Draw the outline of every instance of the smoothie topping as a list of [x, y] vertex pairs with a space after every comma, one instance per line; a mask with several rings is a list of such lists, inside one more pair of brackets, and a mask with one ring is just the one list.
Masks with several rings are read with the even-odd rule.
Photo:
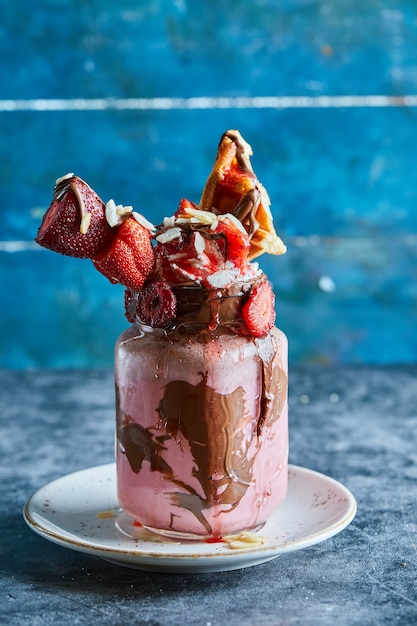
[[91, 223], [91, 213], [87, 212], [82, 216], [81, 220], [80, 229], [80, 233], [85, 234], [87, 234], [89, 228]]
[[266, 538], [253, 532], [248, 531], [244, 531], [236, 535], [229, 535], [224, 537], [223, 541], [228, 544], [229, 548], [233, 550], [239, 550], [247, 548], [253, 548], [258, 546], [265, 545], [267, 542]]
[[258, 267], [249, 263], [247, 259], [250, 246], [249, 237], [238, 220], [230, 214], [219, 216], [203, 211], [197, 211], [188, 207], [189, 202], [183, 199], [177, 212], [169, 222], [169, 226], [162, 225], [157, 231], [155, 252], [156, 258], [155, 271], [173, 284], [193, 283], [205, 288], [218, 287], [227, 288], [237, 279], [249, 280], [257, 275]]
[[[271, 286], [253, 259], [265, 252], [280, 255], [287, 249], [274, 230], [268, 195], [254, 173], [250, 162], [251, 148], [236, 129], [222, 135], [213, 169], [205, 185], [199, 205], [186, 199], [182, 199], [175, 214], [164, 219], [162, 224], [156, 228], [142, 215], [129, 206], [118, 204], [112, 199], [105, 204], [86, 183], [72, 173], [56, 180], [53, 200], [43, 219], [36, 241], [44, 247], [69, 256], [90, 258], [97, 269], [113, 283], [122, 283], [131, 293], [126, 293], [126, 316], [130, 320], [169, 330], [177, 328], [180, 322], [176, 317], [176, 298], [172, 289], [194, 287], [203, 291], [202, 304], [209, 302], [211, 307], [209, 327], [214, 330], [217, 324], [234, 322], [233, 331], [258, 337], [266, 335], [275, 323], [274, 298]], [[233, 304], [233, 318], [221, 321], [218, 312], [221, 308], [219, 301], [230, 296], [229, 291], [237, 284], [241, 293], [233, 292], [233, 298], [242, 297], [237, 307]]]

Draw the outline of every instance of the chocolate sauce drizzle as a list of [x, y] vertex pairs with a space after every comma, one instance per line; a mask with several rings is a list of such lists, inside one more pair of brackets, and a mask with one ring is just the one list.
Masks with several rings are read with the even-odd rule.
[[[239, 386], [233, 393], [225, 395], [219, 394], [205, 384], [205, 374], [200, 384], [195, 386], [183, 381], [173, 381], [167, 384], [163, 396], [157, 409], [160, 425], [168, 435], [160, 437], [161, 428], [146, 429], [136, 423], [119, 409], [118, 414], [118, 439], [133, 472], [139, 473], [145, 460], [149, 463], [151, 471], [159, 472], [186, 492], [173, 492], [170, 496], [172, 504], [191, 511], [210, 533], [212, 529], [203, 514], [204, 510], [215, 505], [228, 505], [228, 510], [233, 510], [238, 504], [249, 486], [254, 458], [249, 461], [244, 453], [238, 456], [233, 453], [235, 449], [246, 451], [250, 443], [242, 434], [231, 434], [235, 424], [235, 416], [240, 417], [245, 414], [244, 389]], [[164, 441], [169, 437], [177, 441], [180, 434], [187, 441], [196, 465], [194, 472], [204, 494], [204, 498], [190, 485], [176, 479], [173, 470], [161, 455], [164, 449]]]
[[88, 212], [83, 199], [76, 184], [74, 182], [74, 177], [69, 178], [63, 178], [55, 185], [53, 197], [53, 201], [58, 201], [62, 199], [68, 192], [72, 194], [75, 203], [78, 209], [81, 220], [84, 215]]
[[221, 144], [225, 136], [226, 137], [233, 141], [236, 147], [236, 157], [240, 170], [250, 174], [254, 175], [254, 172], [250, 162], [246, 155], [246, 150], [247, 146], [242, 140], [240, 134], [232, 130], [227, 130], [221, 137], [219, 145]]
[[256, 233], [259, 227], [259, 223], [255, 218], [261, 199], [261, 193], [258, 187], [258, 183], [249, 158], [247, 145], [239, 134], [232, 130], [228, 130], [222, 136], [219, 145], [220, 146], [225, 136], [232, 141], [236, 147], [236, 158], [240, 171], [244, 172], [253, 178], [253, 182], [255, 187], [243, 195], [232, 212], [241, 222], [245, 228], [250, 238]]
[[242, 222], [250, 237], [256, 233], [259, 227], [259, 223], [255, 217], [257, 210], [261, 200], [261, 195], [260, 191], [256, 189], [252, 189], [245, 195], [241, 199], [234, 210], [234, 215]]

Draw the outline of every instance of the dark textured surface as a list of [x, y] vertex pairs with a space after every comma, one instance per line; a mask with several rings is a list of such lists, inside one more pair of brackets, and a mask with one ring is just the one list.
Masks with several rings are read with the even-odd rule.
[[351, 489], [357, 499], [358, 513], [351, 525], [336, 537], [303, 551], [288, 554], [263, 565], [229, 573], [187, 576], [149, 573], [113, 566], [93, 557], [59, 547], [34, 534], [23, 522], [22, 507], [31, 493], [50, 480], [76, 470], [113, 461], [113, 384], [111, 370], [0, 372], [0, 454], [1, 458], [0, 533], [0, 623], [19, 625], [83, 624], [169, 626], [187, 622], [190, 626], [257, 625], [341, 626], [408, 625], [417, 623], [416, 560], [417, 540], [417, 465], [415, 443], [417, 424], [417, 367], [292, 368], [290, 382], [291, 462], [331, 475]]
[[[197, 202], [213, 162], [219, 137], [226, 128], [239, 128], [254, 150], [253, 166], [270, 194], [276, 227], [288, 245], [287, 259], [260, 259], [275, 287], [278, 306], [278, 323], [289, 336], [292, 363], [417, 363], [416, 177], [417, 111], [417, 26], [415, 1], [307, 0], [214, 0], [210, 2], [142, 0], [29, 0], [24, 3], [0, 2], [0, 53], [6, 61], [0, 67], [0, 278], [8, 305], [0, 308], [0, 367], [111, 367], [113, 342], [124, 325], [121, 293], [92, 271], [88, 263], [58, 258], [32, 245], [42, 216], [51, 200], [55, 179], [72, 170], [90, 183], [106, 202], [112, 196], [118, 203], [131, 204], [155, 223], [174, 212], [182, 196]], [[258, 107], [257, 97], [288, 98], [282, 106]], [[183, 98], [211, 98], [204, 107], [184, 108]], [[229, 98], [227, 107], [213, 104], [215, 98]], [[297, 97], [312, 98], [302, 109], [297, 105]], [[233, 98], [250, 98], [243, 107], [235, 105]], [[143, 107], [130, 108], [134, 98], [141, 98]], [[383, 99], [375, 101], [360, 98], [377, 95]]]

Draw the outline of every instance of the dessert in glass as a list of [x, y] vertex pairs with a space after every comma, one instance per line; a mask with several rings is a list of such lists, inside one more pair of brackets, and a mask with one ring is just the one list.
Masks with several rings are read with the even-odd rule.
[[288, 469], [287, 342], [284, 333], [275, 326], [274, 292], [255, 259], [263, 253], [282, 254], [286, 248], [274, 229], [267, 194], [255, 175], [250, 162], [251, 150], [238, 131], [228, 131], [221, 137], [214, 165], [205, 185], [198, 205], [183, 198], [174, 214], [156, 228], [142, 215], [111, 200], [105, 204], [80, 178], [70, 174], [57, 181], [53, 201], [39, 229], [37, 243], [63, 254], [91, 258], [96, 268], [114, 283], [125, 285], [125, 314], [131, 325], [117, 340], [115, 350], [117, 488], [120, 506], [135, 523], [155, 532], [188, 539], [214, 539], [242, 531], [259, 529], [286, 496]]

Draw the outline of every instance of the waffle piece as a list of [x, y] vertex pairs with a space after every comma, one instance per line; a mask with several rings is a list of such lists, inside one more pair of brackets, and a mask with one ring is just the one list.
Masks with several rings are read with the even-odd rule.
[[249, 234], [251, 246], [249, 254], [249, 261], [265, 253], [279, 255], [286, 252], [286, 247], [275, 231], [270, 206], [270, 199], [265, 189], [258, 180], [252, 168], [250, 160], [252, 149], [237, 130], [229, 130], [224, 133], [220, 141], [217, 156], [212, 171], [208, 178], [201, 197], [200, 206], [202, 210], [211, 211], [218, 214], [231, 213], [239, 219]]

